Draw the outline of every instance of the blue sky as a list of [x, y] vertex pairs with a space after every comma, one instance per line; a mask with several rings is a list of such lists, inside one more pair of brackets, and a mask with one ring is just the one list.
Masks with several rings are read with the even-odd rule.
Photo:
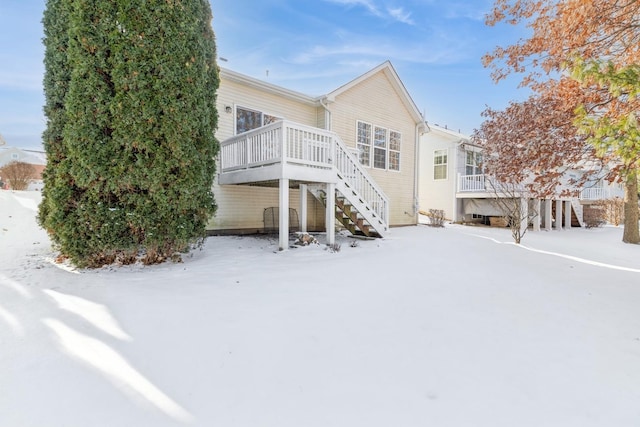
[[[484, 16], [491, 8], [492, 0], [217, 0], [210, 0], [214, 17], [213, 24], [219, 56], [226, 59], [221, 66], [313, 96], [327, 93], [387, 60], [392, 62], [419, 109], [424, 112], [427, 122], [470, 133], [482, 123], [481, 113], [488, 104], [493, 108], [504, 108], [510, 100], [522, 100], [527, 92], [517, 89], [517, 77], [495, 85], [490, 78], [490, 71], [481, 65], [481, 56], [495, 47], [511, 44], [523, 36], [523, 29], [505, 26], [485, 27]], [[0, 131], [9, 145], [27, 148], [41, 148], [41, 134], [44, 128], [42, 81], [43, 74], [42, 17], [45, 0], [1, 0], [0, 5]]]

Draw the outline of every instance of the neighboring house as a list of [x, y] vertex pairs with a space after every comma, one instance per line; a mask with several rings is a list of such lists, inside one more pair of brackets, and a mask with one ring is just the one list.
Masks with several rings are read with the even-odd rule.
[[598, 178], [586, 183], [579, 196], [582, 204], [585, 205], [589, 205], [598, 201], [615, 198], [624, 198], [624, 183], [611, 183], [602, 178]]
[[[0, 168], [12, 162], [21, 162], [29, 164], [33, 167], [34, 172], [31, 178], [31, 183], [28, 190], [42, 190], [42, 174], [45, 168], [46, 162], [46, 155], [44, 151], [26, 150], [15, 147], [10, 147], [2, 146], [0, 149]], [[5, 181], [0, 176], [0, 181]]]
[[445, 218], [454, 222], [462, 221], [461, 204], [457, 196], [458, 190], [459, 174], [468, 175], [481, 174], [481, 170], [477, 170], [466, 172], [465, 167], [466, 147], [473, 153], [481, 151], [471, 145], [468, 137], [460, 133], [435, 125], [429, 125], [430, 129], [429, 133], [422, 135], [420, 144], [419, 175], [419, 205], [421, 211], [426, 212], [430, 209], [444, 210]]
[[388, 61], [324, 96], [312, 97], [222, 68], [216, 102], [219, 115], [217, 137], [221, 144], [217, 174], [213, 189], [219, 209], [207, 228], [213, 233], [261, 232], [266, 229], [280, 229], [280, 249], [288, 247], [288, 232], [292, 225], [303, 231], [327, 230], [327, 242], [333, 243], [336, 221], [353, 233], [374, 236], [384, 236], [392, 226], [417, 225], [417, 152], [420, 135], [427, 131], [427, 126], [391, 63]]
[[[468, 136], [436, 125], [430, 125], [430, 132], [422, 135], [420, 146], [420, 168], [419, 191], [420, 211], [427, 213], [431, 209], [443, 210], [447, 220], [459, 223], [471, 223], [476, 222], [489, 224], [492, 217], [500, 217], [504, 215], [495, 201], [496, 197], [524, 196], [515, 191], [505, 195], [492, 186], [482, 171], [483, 160], [481, 147], [473, 144]], [[600, 179], [585, 186], [579, 197], [552, 197], [543, 200], [537, 199], [527, 200], [526, 205], [532, 218], [531, 224], [535, 231], [543, 227], [548, 230], [552, 228], [560, 229], [583, 225], [584, 206], [600, 200], [623, 195], [623, 190], [617, 185], [608, 185]], [[566, 179], [579, 177], [580, 171], [569, 171], [566, 175]]]

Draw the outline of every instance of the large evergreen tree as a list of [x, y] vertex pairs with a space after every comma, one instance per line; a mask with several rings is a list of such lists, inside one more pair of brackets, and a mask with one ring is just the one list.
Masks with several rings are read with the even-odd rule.
[[[98, 266], [115, 261], [129, 263], [141, 257], [144, 263], [161, 262], [204, 237], [206, 222], [216, 209], [211, 187], [215, 170], [214, 158], [219, 148], [213, 134], [217, 124], [215, 97], [218, 81], [210, 8], [207, 0], [114, 0], [102, 2], [85, 2], [78, 0], [48, 0], [44, 18], [46, 57], [45, 89], [48, 124], [44, 139], [49, 161], [45, 177], [45, 191], [39, 219], [63, 254], [79, 265]], [[57, 81], [65, 81], [64, 90], [55, 90]]]

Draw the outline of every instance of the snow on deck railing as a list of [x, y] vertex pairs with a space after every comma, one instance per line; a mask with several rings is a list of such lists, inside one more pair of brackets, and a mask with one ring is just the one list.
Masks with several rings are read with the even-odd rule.
[[257, 168], [282, 162], [316, 168], [330, 169], [335, 167], [339, 174], [354, 191], [358, 193], [385, 223], [388, 224], [389, 216], [389, 205], [388, 198], [338, 136], [333, 132], [283, 120], [235, 136], [226, 140], [221, 143], [220, 158], [221, 173]]

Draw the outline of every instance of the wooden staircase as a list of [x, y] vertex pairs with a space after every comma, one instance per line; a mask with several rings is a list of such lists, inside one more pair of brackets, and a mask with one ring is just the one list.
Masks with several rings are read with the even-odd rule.
[[572, 226], [577, 227], [584, 227], [584, 210], [583, 206], [578, 198], [574, 198], [571, 200], [572, 212]]
[[364, 219], [358, 216], [358, 212], [354, 209], [352, 205], [347, 202], [344, 198], [337, 196], [335, 204], [336, 205], [335, 214], [337, 220], [349, 231], [354, 235], [362, 234], [370, 238], [375, 233], [377, 237], [380, 237], [370, 225], [366, 223]]
[[[369, 237], [384, 237], [387, 231], [386, 226], [382, 220], [377, 216], [374, 210], [367, 206], [365, 202], [359, 198], [356, 192], [343, 189], [342, 190], [336, 189], [335, 202], [335, 218], [341, 225], [353, 235]], [[322, 185], [309, 185], [308, 190], [326, 207], [326, 191]]]
[[[578, 199], [571, 199], [571, 227], [584, 227], [583, 212], [583, 207], [580, 203]], [[553, 204], [552, 213], [553, 217], [557, 219], [557, 210], [556, 203]], [[562, 225], [567, 228], [569, 225], [565, 223], [564, 211], [563, 213], [562, 218]]]

